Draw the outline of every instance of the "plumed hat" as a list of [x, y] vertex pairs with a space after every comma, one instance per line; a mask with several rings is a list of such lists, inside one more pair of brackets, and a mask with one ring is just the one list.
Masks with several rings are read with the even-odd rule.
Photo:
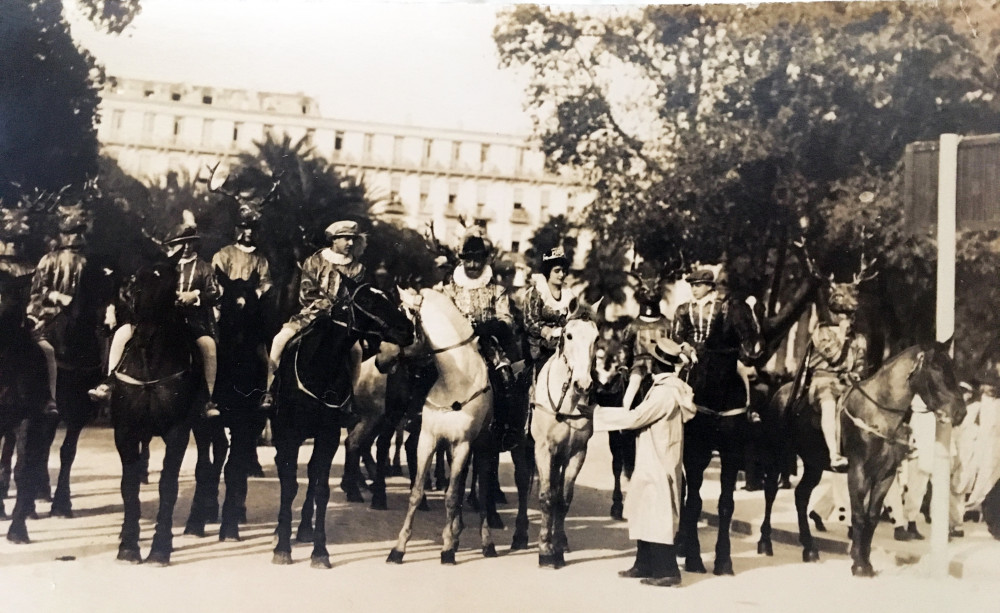
[[489, 252], [486, 243], [482, 237], [474, 235], [466, 238], [463, 244], [459, 257], [464, 259], [469, 258], [483, 258], [487, 257]]
[[28, 216], [27, 212], [19, 208], [5, 209], [0, 209], [0, 240], [9, 241], [20, 239], [30, 234], [31, 229], [28, 223]]
[[191, 241], [198, 240], [200, 237], [197, 232], [197, 225], [193, 213], [186, 209], [183, 213], [183, 221], [177, 226], [174, 229], [164, 242], [163, 245], [176, 245]]
[[89, 216], [84, 208], [78, 204], [67, 206], [58, 206], [58, 214], [60, 219], [59, 224], [59, 233], [85, 232], [89, 226]]

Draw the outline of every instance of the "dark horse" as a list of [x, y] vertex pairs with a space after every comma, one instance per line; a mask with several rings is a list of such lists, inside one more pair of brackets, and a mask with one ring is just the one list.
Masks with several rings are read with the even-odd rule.
[[[52, 496], [51, 516], [72, 517], [70, 475], [82, 429], [97, 416], [99, 406], [91, 401], [86, 392], [102, 380], [105, 339], [104, 325], [107, 307], [115, 294], [116, 280], [105, 267], [91, 258], [83, 268], [76, 295], [68, 308], [59, 314], [53, 322], [52, 344], [55, 350], [58, 368], [56, 397], [59, 414], [59, 420], [49, 420], [44, 464], [48, 465], [48, 451], [55, 437], [58, 421], [64, 422], [66, 426], [64, 439], [60, 449], [60, 469], [55, 492]], [[39, 493], [44, 499], [48, 493], [48, 480], [46, 471]]]
[[[259, 279], [255, 271], [248, 280], [232, 279], [217, 269], [216, 276], [223, 290], [219, 305], [218, 373], [214, 398], [222, 410], [222, 424], [230, 429], [231, 445], [225, 468], [226, 493], [222, 508], [222, 521], [219, 534], [219, 540], [239, 540], [239, 523], [246, 520], [247, 478], [256, 463], [256, 442], [265, 425], [266, 416], [258, 407], [265, 386], [268, 334], [265, 324], [265, 303], [257, 294]], [[217, 484], [218, 473], [213, 473]]]
[[[314, 495], [315, 519], [312, 559], [312, 567], [331, 568], [326, 544], [325, 516], [330, 494], [329, 475], [333, 458], [339, 446], [340, 431], [352, 400], [351, 347], [359, 341], [376, 344], [382, 341], [404, 346], [413, 341], [413, 323], [386, 295], [367, 284], [359, 284], [343, 277], [338, 296], [328, 315], [317, 318], [287, 344], [276, 377], [275, 409], [271, 421], [281, 493], [273, 564], [291, 564], [292, 503], [297, 491], [296, 473], [299, 448], [306, 439], [314, 438], [314, 448], [308, 467], [308, 486]], [[312, 521], [311, 506], [303, 511], [303, 521]]]
[[[913, 396], [920, 396], [926, 405], [941, 420], [960, 424], [967, 412], [949, 354], [949, 344], [934, 344], [910, 347], [889, 360], [872, 376], [850, 387], [841, 401], [842, 411], [840, 418], [843, 451], [848, 460], [848, 480], [852, 510], [852, 574], [869, 578], [875, 574], [870, 561], [871, 541], [881, 513], [884, 499], [900, 463], [909, 451], [909, 421]], [[762, 414], [765, 425], [778, 434], [774, 440], [787, 441], [803, 461], [804, 473], [794, 493], [804, 562], [818, 561], [819, 555], [810, 531], [807, 512], [810, 495], [825, 469], [829, 469], [829, 456], [820, 427], [820, 409], [808, 405], [808, 394], [789, 407], [794, 383], [788, 383], [780, 388]], [[766, 554], [770, 551], [770, 513], [777, 487], [778, 473], [787, 448], [775, 444], [770, 454], [774, 461], [765, 463], [766, 510], [758, 550]]]
[[[48, 399], [48, 374], [44, 356], [25, 326], [25, 308], [31, 276], [15, 277], [0, 271], [0, 328], [3, 332], [0, 336], [0, 434], [6, 439], [16, 436], [18, 457], [14, 473], [17, 495], [7, 535], [8, 541], [21, 544], [30, 542], [25, 520], [33, 510], [35, 493], [45, 467], [43, 453], [47, 444], [45, 422], [42, 410]], [[0, 499], [0, 517], [6, 518], [1, 497]]]
[[178, 493], [178, 476], [189, 439], [191, 423], [197, 412], [192, 410], [200, 382], [200, 373], [195, 366], [195, 356], [199, 353], [176, 304], [177, 273], [173, 261], [146, 266], [136, 274], [134, 286], [135, 329], [117, 369], [111, 399], [111, 417], [116, 445], [122, 465], [121, 491], [124, 504], [124, 516], [118, 560], [137, 564], [142, 561], [139, 549], [140, 487], [144, 471], [142, 449], [155, 436], [161, 437], [167, 446], [159, 479], [159, 508], [151, 550], [146, 561], [163, 566], [168, 565], [172, 551], [172, 517]]
[[[718, 451], [721, 463], [720, 494], [718, 505], [719, 524], [715, 552], [714, 574], [733, 574], [729, 529], [734, 511], [734, 494], [738, 472], [742, 468], [749, 431], [746, 409], [749, 402], [747, 386], [737, 371], [737, 360], [749, 361], [760, 351], [760, 333], [752, 312], [745, 303], [729, 299], [715, 314], [702, 348], [698, 354], [699, 361], [692, 368], [689, 381], [694, 391], [698, 412], [684, 427], [684, 444], [685, 504], [681, 511], [678, 538], [678, 549], [685, 557], [686, 571], [706, 573], [701, 557], [697, 525], [703, 507], [700, 492], [704, 472], [712, 460], [713, 450]], [[683, 323], [683, 315], [677, 317]]]

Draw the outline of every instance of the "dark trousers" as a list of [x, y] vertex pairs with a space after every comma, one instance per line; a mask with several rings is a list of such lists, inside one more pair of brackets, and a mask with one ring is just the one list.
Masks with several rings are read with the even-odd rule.
[[677, 564], [675, 547], [671, 544], [656, 543], [639, 540], [637, 544], [637, 552], [634, 566], [645, 576], [656, 578], [671, 576], [680, 576], [679, 568]]

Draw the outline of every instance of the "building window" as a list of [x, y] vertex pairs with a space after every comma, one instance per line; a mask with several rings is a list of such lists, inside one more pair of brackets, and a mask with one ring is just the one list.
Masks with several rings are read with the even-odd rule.
[[524, 147], [519, 147], [518, 150], [516, 164], [516, 171], [519, 172], [523, 171], [526, 151]]
[[363, 152], [366, 157], [370, 157], [372, 153], [373, 147], [374, 134], [366, 133], [364, 136], [364, 145]]
[[301, 106], [302, 112], [303, 116], [304, 115], [308, 114], [308, 106], [304, 104]]
[[240, 130], [243, 125], [239, 122], [235, 122], [234, 125], [232, 135], [232, 142], [238, 142]]
[[308, 128], [305, 133], [303, 143], [307, 146], [312, 146], [314, 141], [315, 133], [315, 128]]
[[334, 141], [334, 151], [341, 151], [343, 147], [344, 132], [339, 130], [335, 132]]
[[145, 91], [144, 89], [144, 96], [145, 98], [149, 98], [153, 97], [155, 93], [154, 90], [150, 89], [146, 89]]
[[112, 131], [116, 133], [120, 131], [123, 123], [124, 111], [119, 109], [115, 109], [112, 114]]
[[181, 99], [181, 94], [176, 92], [175, 92], [171, 94], [171, 100], [174, 101], [180, 101]]
[[519, 253], [520, 251], [520, 242], [518, 241], [512, 241], [511, 243], [511, 247], [510, 249], [512, 253]]
[[154, 129], [155, 119], [155, 115], [152, 113], [146, 112], [148, 113], [144, 113], [143, 120], [143, 134], [147, 136], [152, 135]]
[[211, 119], [204, 119], [202, 127], [202, 145], [211, 145], [213, 141], [213, 133], [214, 121]]
[[517, 188], [514, 190], [513, 203], [513, 208], [516, 210], [523, 208], [523, 202], [524, 196], [523, 189]]
[[489, 158], [490, 148], [490, 144], [481, 144], [480, 153], [480, 163], [484, 168]]
[[270, 140], [274, 140], [274, 126], [266, 123], [263, 127], [263, 134], [266, 139]]
[[203, 96], [202, 101], [203, 104], [210, 105], [213, 103], [213, 97], [209, 95], [205, 95], [207, 96]]
[[403, 154], [403, 144], [404, 140], [402, 136], [395, 136], [393, 142], [393, 159], [394, 163], [398, 163], [402, 162]]
[[432, 153], [432, 149], [433, 139], [424, 139], [423, 148], [423, 162], [429, 162], [431, 158]]
[[420, 180], [420, 192], [419, 203], [421, 212], [428, 210], [428, 203], [430, 187], [430, 181], [427, 177]]
[[173, 135], [175, 138], [180, 135], [181, 127], [181, 118], [175, 117], [173, 121]]
[[459, 162], [460, 158], [461, 143], [455, 140], [452, 144], [451, 160], [453, 164], [457, 164]]
[[484, 184], [477, 187], [477, 205], [479, 208], [483, 208], [486, 206], [487, 194], [487, 188]]

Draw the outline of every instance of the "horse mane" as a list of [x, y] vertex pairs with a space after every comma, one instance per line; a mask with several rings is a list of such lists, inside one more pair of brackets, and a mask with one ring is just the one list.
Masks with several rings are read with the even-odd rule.
[[[471, 324], [460, 311], [450, 298], [441, 292], [427, 287], [419, 291], [424, 301], [420, 309], [421, 313], [433, 313], [442, 315], [454, 328], [455, 332], [463, 339], [469, 337], [473, 334], [473, 329]], [[426, 327], [427, 318], [422, 318]]]

